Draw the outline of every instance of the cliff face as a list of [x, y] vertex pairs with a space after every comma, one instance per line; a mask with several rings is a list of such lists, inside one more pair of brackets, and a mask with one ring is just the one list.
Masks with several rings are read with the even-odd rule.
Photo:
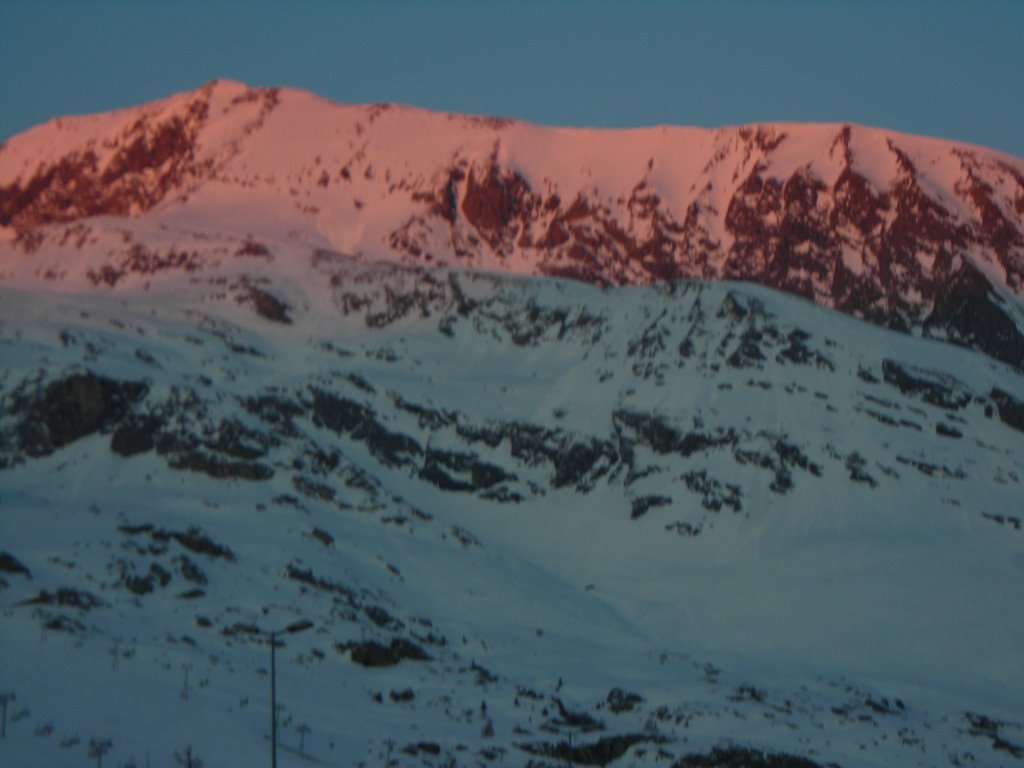
[[387, 105], [346, 107], [301, 93], [219, 82], [153, 104], [96, 117], [60, 119], [13, 138], [0, 151], [0, 220], [23, 252], [67, 239], [68, 228], [98, 216], [199, 216], [216, 206], [218, 229], [244, 235], [261, 226], [247, 210], [252, 199], [293, 217], [289, 231], [362, 258], [453, 265], [573, 278], [597, 284], [637, 284], [686, 278], [754, 281], [888, 327], [969, 346], [1020, 368], [1024, 363], [1024, 161], [980, 148], [849, 125], [763, 125], [713, 130], [662, 128], [614, 131], [543, 128], [510, 121], [436, 114]]

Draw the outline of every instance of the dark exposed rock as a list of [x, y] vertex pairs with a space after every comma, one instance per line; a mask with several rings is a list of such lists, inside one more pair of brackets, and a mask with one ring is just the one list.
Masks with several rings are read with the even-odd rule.
[[993, 388], [990, 394], [991, 399], [995, 403], [1000, 418], [1008, 427], [1024, 432], [1024, 403], [1008, 393], [998, 388]]
[[236, 622], [231, 625], [223, 627], [220, 634], [226, 637], [235, 637], [239, 635], [254, 637], [262, 634], [258, 626], [250, 622]]
[[285, 570], [287, 578], [304, 583], [317, 589], [326, 592], [333, 593], [343, 598], [350, 606], [357, 606], [356, 595], [352, 589], [338, 582], [315, 575], [311, 568], [301, 568], [297, 563], [290, 563]]
[[761, 333], [752, 328], [748, 328], [741, 336], [739, 344], [733, 353], [726, 359], [726, 363], [732, 368], [761, 368], [766, 358], [759, 344], [763, 338]]
[[[214, 559], [220, 558], [231, 562], [235, 559], [232, 551], [227, 547], [216, 542], [197, 527], [191, 527], [184, 531], [173, 531], [155, 527], [150, 524], [140, 525], [123, 525], [119, 527], [120, 531], [129, 536], [141, 535], [149, 537], [152, 541], [165, 544], [173, 541], [192, 552]], [[181, 560], [188, 561], [183, 555]]]
[[899, 697], [891, 701], [886, 697], [875, 698], [868, 696], [863, 703], [867, 709], [877, 714], [890, 715], [896, 715], [906, 711], [906, 706]]
[[861, 411], [880, 423], [892, 427], [899, 427], [899, 422], [894, 418], [885, 413], [866, 408]]
[[318, 527], [314, 527], [310, 534], [311, 536], [319, 541], [325, 546], [329, 547], [333, 545], [334, 541], [334, 537], [326, 531]]
[[855, 482], [863, 483], [873, 488], [877, 486], [877, 482], [865, 469], [867, 463], [863, 456], [856, 452], [853, 452], [846, 457], [845, 465], [849, 473], [849, 479]]
[[235, 255], [241, 257], [246, 257], [271, 258], [271, 254], [269, 249], [264, 243], [248, 238], [235, 250]]
[[394, 617], [386, 610], [380, 606], [372, 605], [368, 605], [363, 608], [364, 613], [376, 626], [393, 630], [399, 630], [403, 628], [405, 624]]
[[651, 508], [659, 507], [668, 505], [672, 503], [672, 498], [661, 495], [647, 495], [639, 497], [633, 499], [631, 503], [631, 519], [636, 519], [641, 517], [647, 513]]
[[36, 597], [22, 602], [21, 605], [40, 605], [68, 607], [86, 611], [105, 605], [104, 601], [87, 591], [73, 588], [60, 588], [53, 592], [45, 590], [40, 591]]
[[572, 728], [578, 729], [584, 732], [603, 730], [605, 726], [586, 712], [569, 710], [559, 698], [553, 698], [553, 702], [558, 710], [559, 718], [553, 722], [556, 726]]
[[453, 538], [463, 547], [480, 546], [480, 541], [468, 531], [458, 526], [452, 526], [450, 532]]
[[639, 412], [620, 410], [613, 413], [613, 420], [627, 427], [636, 434], [640, 441], [658, 454], [666, 454], [676, 451], [682, 443], [682, 434], [672, 426], [664, 419], [655, 415]]
[[125, 251], [118, 254], [114, 261], [87, 270], [86, 275], [95, 286], [115, 287], [120, 281], [130, 275], [145, 276], [152, 276], [162, 272], [173, 271], [195, 272], [205, 264], [203, 259], [196, 251], [180, 250], [172, 246], [165, 251], [149, 248], [139, 243], [133, 243]]
[[435, 756], [439, 755], [441, 751], [441, 746], [434, 742], [427, 742], [421, 741], [414, 744], [407, 745], [401, 750], [405, 754], [414, 756], [422, 752], [423, 754]]
[[630, 748], [640, 743], [651, 741], [652, 737], [639, 734], [624, 734], [604, 737], [596, 741], [582, 744], [574, 744], [569, 741], [563, 741], [551, 743], [541, 742], [518, 744], [518, 748], [530, 754], [552, 758], [572, 764], [606, 766], [622, 757]]
[[604, 475], [618, 462], [618, 452], [612, 443], [600, 439], [577, 435], [560, 430], [554, 430], [523, 422], [502, 422], [481, 426], [458, 424], [457, 434], [471, 444], [481, 442], [493, 448], [507, 440], [513, 457], [530, 466], [550, 465], [552, 469], [552, 485], [557, 488], [571, 485], [581, 490], [589, 488], [591, 484]]
[[13, 556], [6, 552], [0, 551], [0, 573], [4, 573], [18, 575], [22, 575], [28, 578], [32, 578], [29, 569], [25, 566]]
[[965, 712], [965, 719], [969, 725], [968, 732], [973, 736], [990, 739], [993, 749], [1006, 752], [1011, 756], [1019, 760], [1024, 759], [1024, 745], [1020, 745], [1010, 742], [1003, 737], [1000, 731], [1007, 724], [979, 713]]
[[240, 460], [251, 460], [263, 457], [271, 446], [276, 444], [276, 440], [262, 432], [247, 427], [235, 419], [224, 419], [219, 422], [213, 435], [204, 439], [201, 444], [208, 449]]
[[111, 437], [110, 447], [113, 452], [123, 457], [129, 457], [152, 450], [155, 445], [155, 437], [162, 424], [159, 418], [152, 416], [132, 416], [125, 420], [114, 432]]
[[896, 458], [899, 463], [913, 467], [923, 474], [930, 477], [937, 475], [947, 479], [964, 479], [966, 476], [962, 469], [957, 468], [951, 469], [944, 465], [940, 465], [909, 457], [898, 455]]
[[800, 756], [739, 747], [716, 747], [705, 753], [694, 753], [686, 756], [673, 764], [671, 768], [839, 768], [833, 763], [824, 765]]
[[637, 694], [623, 690], [619, 688], [613, 688], [608, 694], [606, 701], [609, 710], [615, 714], [632, 711], [645, 700]]
[[204, 473], [215, 479], [240, 479], [257, 481], [270, 479], [274, 474], [274, 470], [267, 465], [254, 462], [235, 461], [222, 459], [213, 454], [200, 451], [184, 452], [168, 458], [168, 464], [171, 468]]
[[812, 365], [829, 370], [834, 370], [834, 363], [828, 358], [816, 350], [811, 349], [806, 343], [811, 336], [801, 329], [795, 329], [786, 336], [789, 344], [778, 353], [775, 359], [801, 365]]
[[859, 366], [857, 374], [860, 379], [869, 383], [879, 383], [879, 380], [871, 370]]
[[423, 649], [411, 641], [400, 638], [394, 638], [388, 646], [374, 641], [365, 641], [341, 646], [341, 650], [348, 650], [353, 662], [366, 667], [379, 667], [394, 666], [404, 660], [425, 661], [430, 659]]
[[509, 252], [521, 225], [520, 215], [538, 204], [537, 198], [531, 191], [528, 183], [519, 173], [500, 169], [494, 155], [485, 168], [470, 167], [461, 209], [467, 220], [498, 254]]
[[1007, 525], [1015, 530], [1020, 531], [1024, 525], [1021, 518], [1013, 515], [994, 514], [985, 512], [982, 512], [982, 517], [999, 525]]
[[408, 436], [387, 429], [376, 419], [373, 410], [366, 406], [321, 390], [313, 389], [313, 422], [335, 432], [348, 435], [353, 439], [364, 443], [369, 451], [380, 461], [389, 466], [400, 466], [423, 455], [423, 450], [417, 442]]
[[[476, 492], [486, 490], [500, 483], [515, 480], [516, 476], [494, 465], [481, 461], [474, 455], [469, 453], [428, 449], [422, 467], [419, 472], [419, 477], [444, 490]], [[455, 473], [460, 477], [453, 477], [451, 473]]]
[[139, 596], [153, 593], [157, 587], [165, 587], [171, 580], [171, 574], [156, 562], [151, 564], [148, 573], [142, 576], [135, 574], [127, 563], [122, 563], [122, 575], [119, 583], [134, 594]]
[[202, 570], [192, 559], [185, 555], [178, 555], [173, 561], [178, 568], [181, 575], [185, 580], [198, 585], [203, 585], [207, 584], [207, 578], [205, 574]]
[[50, 383], [31, 399], [17, 428], [18, 443], [24, 452], [33, 457], [45, 456], [59, 448], [83, 437], [114, 426], [126, 416], [132, 406], [148, 394], [148, 386], [143, 382], [119, 381], [90, 373], [74, 374]]
[[738, 485], [723, 483], [707, 474], [707, 470], [697, 470], [686, 473], [682, 478], [688, 490], [702, 497], [702, 506], [711, 511], [717, 512], [724, 506], [731, 508], [735, 512], [742, 511], [741, 491]]
[[1024, 368], [1024, 335], [1004, 307], [1003, 301], [996, 297], [987, 279], [975, 269], [966, 265], [936, 297], [935, 304], [924, 325], [925, 332], [977, 350], [1020, 369]]
[[289, 305], [269, 292], [254, 286], [249, 286], [245, 294], [239, 300], [251, 304], [258, 315], [273, 322], [288, 325], [292, 323]]
[[737, 449], [732, 453], [739, 464], [751, 464], [773, 472], [774, 479], [770, 486], [771, 491], [782, 494], [787, 492], [794, 486], [790, 469], [796, 467], [820, 477], [822, 469], [818, 464], [812, 461], [795, 445], [787, 443], [780, 438], [774, 438], [768, 435], [761, 435], [770, 439], [770, 452], [755, 450]]
[[86, 628], [84, 624], [77, 619], [62, 614], [56, 616], [48, 617], [43, 624], [44, 629], [74, 634], [80, 634], [84, 632]]
[[304, 408], [293, 400], [281, 395], [268, 394], [242, 399], [242, 404], [246, 411], [272, 427], [285, 436], [292, 437], [297, 434], [294, 424], [294, 419], [305, 412]]
[[336, 492], [334, 488], [327, 484], [318, 482], [308, 477], [301, 475], [294, 475], [292, 478], [292, 484], [295, 490], [308, 498], [316, 500], [329, 502], [334, 500], [336, 496]]
[[928, 403], [944, 409], [955, 410], [965, 407], [970, 401], [972, 396], [964, 386], [947, 374], [922, 369], [900, 364], [887, 358], [882, 364], [884, 380], [905, 394], [919, 398]]

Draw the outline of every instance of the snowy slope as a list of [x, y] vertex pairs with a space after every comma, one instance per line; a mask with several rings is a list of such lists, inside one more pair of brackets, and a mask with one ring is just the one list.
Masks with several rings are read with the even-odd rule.
[[277, 658], [282, 765], [444, 766], [1003, 766], [1024, 763], [1024, 395], [1021, 291], [1024, 169], [1020, 160], [976, 148], [848, 125], [778, 125], [706, 130], [666, 127], [615, 132], [560, 129], [387, 106], [340, 106], [302, 93], [222, 82], [131, 110], [49, 122], [0, 146], [0, 658], [0, 694], [10, 693], [0, 767], [76, 766], [91, 762], [90, 741], [111, 739], [104, 766], [172, 766], [190, 745], [207, 767], [259, 765], [269, 749], [269, 631], [307, 620], [313, 627], [286, 638]]
[[[182, 275], [79, 293], [3, 287], [2, 451], [3, 656], [20, 660], [5, 670], [2, 687], [17, 693], [2, 754], [5, 766], [81, 765], [91, 738], [112, 738], [109, 764], [166, 765], [189, 744], [208, 765], [250, 765], [267, 758], [267, 631], [305, 618], [314, 628], [289, 639], [278, 660], [285, 765], [301, 765], [299, 725], [309, 726], [302, 750], [327, 765], [561, 764], [716, 765], [748, 748], [841, 766], [1011, 764], [1021, 759], [1024, 678], [1024, 531], [1020, 530], [1024, 389], [1018, 372], [973, 352], [885, 331], [766, 289], [729, 283], [602, 289], [578, 283], [374, 264], [293, 245], [273, 256], [226, 259], [220, 287]], [[392, 647], [430, 658], [377, 667], [362, 663]], [[273, 285], [279, 303], [254, 298], [259, 285]], [[300, 263], [315, 279], [295, 281]]]

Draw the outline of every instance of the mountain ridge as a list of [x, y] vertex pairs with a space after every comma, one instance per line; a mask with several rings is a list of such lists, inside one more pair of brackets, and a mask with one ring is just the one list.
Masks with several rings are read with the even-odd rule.
[[217, 82], [140, 107], [80, 118], [58, 119], [9, 140], [0, 150], [0, 220], [15, 251], [29, 253], [68, 236], [68, 230], [113, 215], [187, 223], [215, 210], [218, 228], [243, 236], [261, 228], [254, 208], [289, 222], [290, 231], [322, 246], [372, 260], [390, 260], [566, 277], [608, 286], [680, 279], [736, 279], [757, 282], [893, 329], [968, 346], [1021, 369], [1024, 359], [1024, 161], [992, 150], [849, 124], [764, 124], [714, 129], [663, 126], [622, 130], [547, 128], [507, 119], [453, 115], [385, 104], [341, 106], [304, 92]]

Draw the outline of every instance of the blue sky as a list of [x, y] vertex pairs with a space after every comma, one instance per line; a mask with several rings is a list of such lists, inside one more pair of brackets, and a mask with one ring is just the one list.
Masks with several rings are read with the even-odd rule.
[[625, 126], [671, 123], [709, 126], [771, 120], [852, 121], [983, 144], [1024, 157], [1024, 0], [903, 0], [731, 2], [478, 1], [420, 2], [277, 2], [69, 0], [0, 0], [0, 139], [59, 114], [90, 112], [131, 105], [197, 86], [216, 77], [230, 77], [255, 85], [285, 85], [307, 89], [341, 102], [396, 101], [430, 108], [505, 115], [547, 124]]

